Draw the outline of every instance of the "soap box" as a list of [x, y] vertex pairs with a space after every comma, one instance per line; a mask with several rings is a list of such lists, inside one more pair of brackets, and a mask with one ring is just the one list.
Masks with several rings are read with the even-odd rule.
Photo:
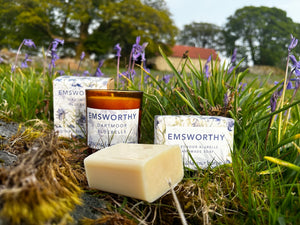
[[177, 144], [180, 146], [183, 158], [184, 166], [192, 169], [212, 167], [233, 162], [232, 161], [231, 154], [233, 148], [234, 128], [234, 120], [230, 118], [215, 116], [180, 115], [169, 115], [163, 116], [155, 116], [154, 133], [154, 144], [161, 144], [172, 145]]
[[85, 89], [114, 89], [114, 79], [107, 77], [95, 77], [65, 76], [61, 76], [53, 80], [53, 100], [54, 122], [54, 130], [57, 131], [59, 136], [68, 137], [76, 136], [77, 137], [84, 137], [86, 133], [86, 102]]

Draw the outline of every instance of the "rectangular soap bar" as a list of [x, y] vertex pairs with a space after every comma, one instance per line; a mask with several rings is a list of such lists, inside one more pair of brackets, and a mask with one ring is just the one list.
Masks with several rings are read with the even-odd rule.
[[114, 89], [114, 79], [107, 77], [95, 77], [65, 76], [61, 76], [53, 80], [53, 100], [54, 128], [56, 132], [57, 130], [59, 136], [68, 137], [75, 136], [80, 137], [84, 137], [86, 132], [86, 104], [85, 89]]
[[178, 115], [155, 115], [154, 140], [154, 144], [179, 145], [182, 151], [184, 166], [185, 166], [191, 169], [213, 167], [232, 162], [231, 153], [233, 149], [234, 131], [234, 120], [230, 118], [218, 116]]
[[103, 149], [96, 152], [84, 159], [84, 164], [89, 187], [112, 193], [119, 194], [142, 200], [149, 202], [155, 201], [170, 189], [169, 182], [173, 188], [182, 180], [184, 174], [181, 150], [177, 145], [172, 146], [147, 144], [129, 144], [121, 143]]

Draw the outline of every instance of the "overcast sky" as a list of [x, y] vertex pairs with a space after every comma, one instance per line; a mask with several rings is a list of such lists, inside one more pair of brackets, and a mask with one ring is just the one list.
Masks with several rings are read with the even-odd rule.
[[234, 15], [235, 11], [246, 6], [260, 6], [275, 7], [283, 10], [287, 12], [287, 16], [291, 18], [295, 23], [300, 23], [300, 0], [165, 0], [172, 15], [172, 18], [178, 28], [182, 29], [185, 24], [189, 24], [193, 22], [203, 22], [210, 23], [222, 26], [226, 23], [229, 16]]

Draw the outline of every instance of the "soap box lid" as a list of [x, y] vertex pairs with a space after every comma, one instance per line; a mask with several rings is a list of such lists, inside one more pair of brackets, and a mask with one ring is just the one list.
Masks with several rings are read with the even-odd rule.
[[234, 128], [234, 120], [230, 118], [218, 116], [186, 115], [155, 115], [154, 130], [154, 144], [163, 144], [172, 145], [177, 144], [180, 146], [183, 156], [184, 165], [190, 169], [194, 169], [212, 167], [232, 162], [231, 153], [233, 148]]
[[109, 77], [102, 77], [80, 76], [60, 76], [53, 80], [53, 103], [54, 125], [54, 129], [58, 132], [59, 136], [69, 137], [74, 136], [80, 137], [84, 137], [86, 132], [86, 98], [85, 89], [114, 89], [114, 79]]

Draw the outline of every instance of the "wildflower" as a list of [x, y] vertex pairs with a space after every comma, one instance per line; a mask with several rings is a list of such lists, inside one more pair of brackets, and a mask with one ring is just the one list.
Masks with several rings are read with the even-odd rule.
[[239, 87], [237, 87], [241, 90], [239, 91], [244, 91], [246, 86], [247, 86], [247, 83], [241, 83], [243, 82], [239, 83]]
[[[234, 64], [235, 60], [236, 62], [237, 49], [235, 48], [232, 55], [231, 60], [231, 64]], [[232, 66], [228, 69], [228, 74], [229, 74], [233, 71], [234, 67], [234, 65], [230, 65]]]
[[1, 64], [4, 60], [0, 55], [0, 62]]
[[77, 75], [81, 64], [81, 63], [85, 56], [85, 52], [83, 50], [80, 57], [80, 59], [77, 70]]
[[28, 66], [27, 62], [29, 62], [33, 60], [29, 59], [29, 56], [26, 52], [25, 57], [25, 58], [21, 65], [21, 68], [27, 68]]
[[291, 39], [292, 39], [289, 46], [288, 45], [288, 50], [289, 52], [294, 48], [297, 46], [298, 41], [299, 40], [294, 37], [292, 36], [294, 35], [291, 35]]
[[20, 51], [23, 45], [24, 45], [31, 48], [36, 48], [35, 44], [34, 43], [31, 39], [24, 39], [20, 45], [17, 52], [16, 56], [15, 63], [16, 64], [12, 65], [11, 72], [13, 73], [15, 71], [17, 62], [18, 55], [20, 54]]
[[58, 70], [57, 73], [61, 76], [65, 74], [65, 71], [63, 70]]
[[300, 76], [300, 62], [297, 61], [294, 55], [290, 55], [290, 57], [289, 57], [293, 65], [292, 64], [293, 68], [292, 70], [296, 73], [295, 74], [296, 76]]
[[121, 49], [123, 48], [121, 48], [119, 43], [118, 43], [114, 46], [114, 50], [118, 51], [117, 52], [116, 55], [117, 57], [121, 57]]
[[274, 112], [276, 109], [277, 104], [277, 100], [279, 96], [278, 97], [278, 93], [276, 90], [276, 93], [275, 91], [271, 97], [270, 102], [271, 112]]
[[96, 71], [94, 75], [95, 76], [99, 77], [104, 75], [104, 72], [103, 74], [100, 68], [102, 67], [102, 66], [104, 62], [104, 60], [100, 60], [97, 67]]
[[300, 78], [297, 77], [296, 79], [290, 79], [294, 81], [295, 81], [295, 85], [294, 89], [297, 90], [300, 86]]
[[139, 44], [140, 40], [140, 36], [139, 35], [136, 39], [136, 42], [137, 43], [133, 44], [132, 51], [132, 57], [135, 62], [137, 59], [141, 54], [142, 50], [142, 46], [140, 45]]
[[224, 97], [223, 102], [225, 107], [227, 107], [229, 103], [230, 93], [230, 91], [227, 91], [224, 95]]
[[25, 46], [36, 48], [35, 43], [30, 39], [24, 39], [23, 42]]
[[90, 75], [89, 70], [88, 72], [87, 70], [83, 72], [82, 75], [83, 76], [89, 76]]
[[64, 45], [64, 40], [62, 39], [55, 38], [53, 42], [52, 43], [52, 49], [50, 50], [55, 51], [56, 51], [59, 44]]
[[83, 60], [85, 56], [85, 52], [83, 50], [80, 57], [81, 62]]
[[144, 66], [144, 70], [148, 73], [150, 73], [150, 69], [145, 67]]
[[207, 60], [205, 64], [204, 69], [207, 79], [208, 78], [210, 77], [209, 64], [211, 60], [212, 56], [210, 55]]
[[49, 64], [49, 74], [53, 73], [52, 72], [52, 70], [55, 66], [55, 63], [57, 59], [59, 59], [58, 55], [57, 54], [57, 48], [59, 44], [63, 45], [64, 44], [64, 40], [58, 39], [57, 38], [50, 44], [49, 48], [49, 50], [51, 46], [51, 62]]
[[139, 35], [136, 39], [136, 43], [133, 45], [132, 50], [132, 57], [134, 61], [138, 61], [137, 60], [141, 55], [142, 57], [142, 61], [143, 61], [147, 60], [145, 58], [145, 48], [147, 47], [148, 43], [149, 42], [146, 42], [141, 45], [139, 44], [140, 40], [140, 36]]
[[169, 83], [170, 80], [172, 76], [172, 74], [166, 74], [168, 75], [164, 75], [162, 79], [166, 84]]

